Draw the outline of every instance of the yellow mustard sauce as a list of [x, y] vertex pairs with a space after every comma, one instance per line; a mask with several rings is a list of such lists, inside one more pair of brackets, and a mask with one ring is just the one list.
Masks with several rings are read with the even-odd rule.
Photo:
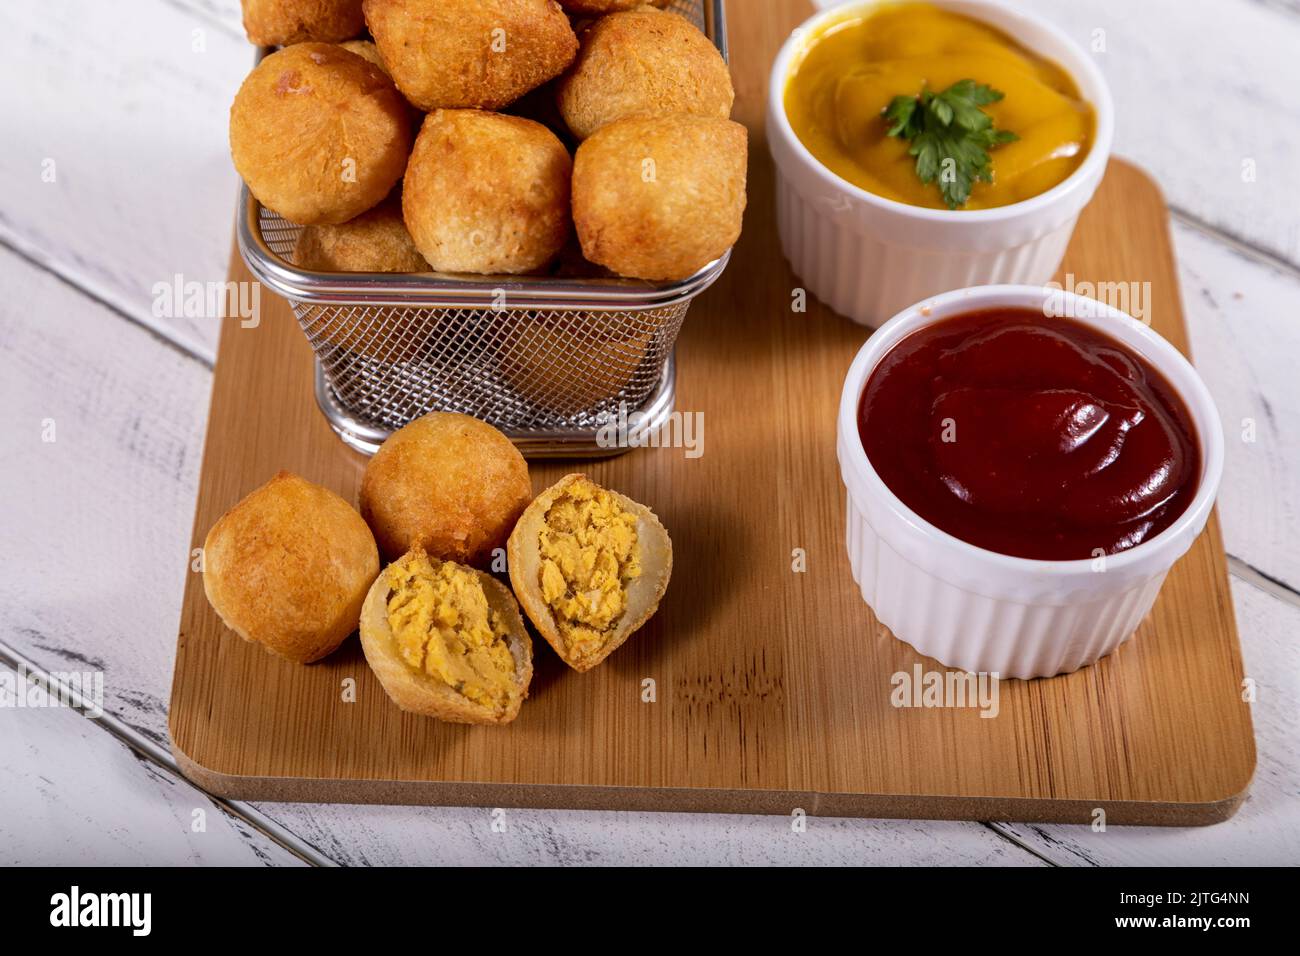
[[1013, 131], [1020, 139], [991, 149], [993, 183], [976, 183], [963, 210], [999, 207], [1032, 198], [1063, 182], [1082, 164], [1095, 136], [1095, 114], [1063, 69], [1026, 49], [1001, 31], [964, 16], [922, 3], [903, 3], [847, 13], [809, 38], [788, 79], [784, 97], [786, 113], [797, 137], [822, 164], [845, 180], [875, 194], [915, 206], [947, 209], [936, 183], [921, 183], [906, 140], [887, 136], [888, 125], [880, 115], [897, 95], [917, 96], [925, 87], [937, 93], [966, 78], [1004, 92], [1004, 99], [983, 107], [997, 128]]

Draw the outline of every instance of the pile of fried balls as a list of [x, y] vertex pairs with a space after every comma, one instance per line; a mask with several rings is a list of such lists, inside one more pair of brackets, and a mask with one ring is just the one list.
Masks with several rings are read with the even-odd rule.
[[293, 256], [296, 265], [318, 271], [620, 276], [653, 281], [684, 280], [726, 252], [739, 237], [745, 203], [747, 140], [745, 128], [729, 119], [734, 95], [728, 67], [710, 40], [685, 18], [640, 0], [242, 0], [246, 32], [253, 44], [278, 47], [246, 77], [231, 108], [230, 139], [234, 164], [258, 202], [303, 229]]

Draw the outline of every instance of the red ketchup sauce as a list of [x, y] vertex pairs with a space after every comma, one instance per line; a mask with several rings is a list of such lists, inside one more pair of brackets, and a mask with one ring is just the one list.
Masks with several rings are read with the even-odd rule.
[[1171, 385], [1148, 363], [1121, 343], [1073, 320], [1046, 317], [1039, 311], [1009, 308], [980, 311], [947, 319], [909, 335], [890, 350], [869, 378], [859, 406], [859, 432], [869, 460], [886, 485], [912, 510], [939, 529], [984, 549], [1024, 558], [1066, 560], [1122, 552], [1160, 533], [1185, 510], [1195, 494], [1202, 462], [1190, 415]]

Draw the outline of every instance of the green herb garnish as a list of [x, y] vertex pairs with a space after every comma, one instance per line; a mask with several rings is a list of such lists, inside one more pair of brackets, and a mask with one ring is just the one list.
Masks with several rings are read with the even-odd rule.
[[891, 126], [887, 135], [911, 141], [909, 155], [916, 157], [916, 172], [921, 181], [928, 185], [937, 179], [943, 199], [951, 210], [966, 204], [975, 181], [993, 182], [989, 149], [1020, 138], [1009, 130], [995, 130], [990, 116], [980, 108], [1003, 99], [1004, 93], [970, 79], [962, 79], [938, 94], [925, 89], [917, 96], [896, 96], [881, 114]]

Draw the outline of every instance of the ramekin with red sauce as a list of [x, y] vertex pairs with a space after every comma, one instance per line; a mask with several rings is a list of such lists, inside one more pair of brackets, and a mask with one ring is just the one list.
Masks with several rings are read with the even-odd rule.
[[987, 286], [947, 293], [914, 306], [889, 321], [867, 341], [849, 371], [837, 423], [839, 459], [848, 495], [848, 549], [855, 579], [877, 617], [899, 638], [947, 666], [1025, 678], [1069, 672], [1107, 655], [1132, 635], [1153, 604], [1167, 573], [1205, 526], [1217, 493], [1223, 465], [1223, 437], [1215, 404], [1189, 362], [1158, 334], [1129, 316], [1102, 303], [1036, 286]]

